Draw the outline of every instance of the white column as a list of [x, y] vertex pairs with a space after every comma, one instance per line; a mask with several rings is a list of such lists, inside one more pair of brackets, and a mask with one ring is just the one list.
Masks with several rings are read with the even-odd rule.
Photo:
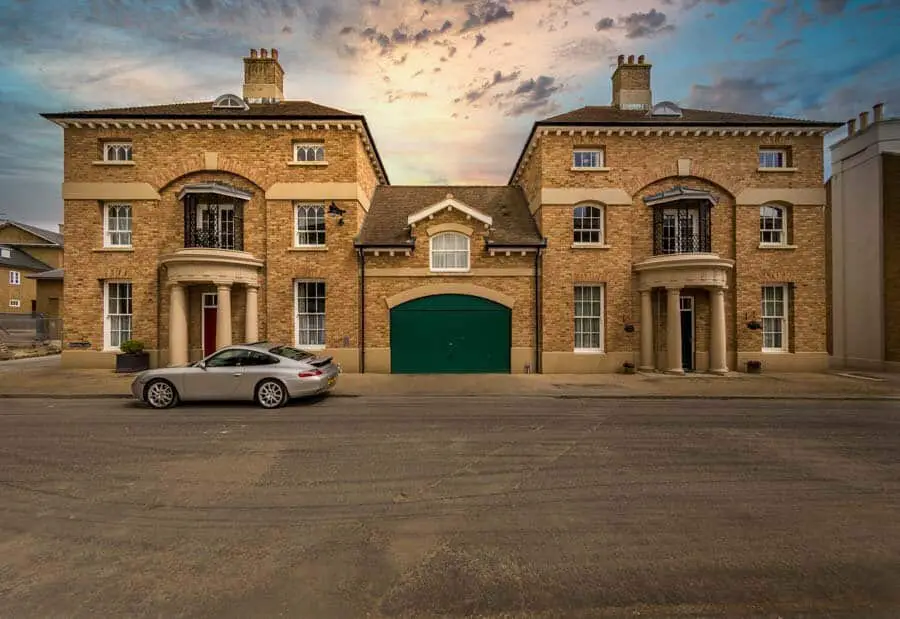
[[645, 371], [651, 371], [655, 369], [655, 363], [653, 345], [653, 327], [652, 298], [652, 290], [643, 290], [639, 292], [641, 297], [640, 348], [640, 360], [641, 358], [640, 370]]
[[681, 292], [681, 288], [667, 288], [667, 363], [668, 367], [666, 372], [672, 374], [684, 374], [684, 370], [682, 364], [682, 349], [680, 300]]
[[245, 320], [245, 341], [248, 343], [259, 341], [258, 314], [258, 288], [255, 286], [246, 286], [246, 293]]
[[728, 372], [726, 353], [726, 336], [724, 289], [716, 288], [711, 291], [711, 321], [709, 359], [709, 371], [718, 374], [724, 374]]
[[188, 316], [185, 289], [182, 284], [173, 284], [170, 288], [169, 331], [169, 366], [186, 364], [188, 360]]
[[216, 350], [232, 344], [231, 319], [231, 284], [217, 284], [217, 306], [216, 333]]

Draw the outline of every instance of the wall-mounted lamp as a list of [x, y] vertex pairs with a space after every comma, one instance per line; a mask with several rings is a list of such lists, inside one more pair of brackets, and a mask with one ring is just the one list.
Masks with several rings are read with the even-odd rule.
[[328, 215], [337, 216], [341, 218], [338, 221], [338, 225], [341, 226], [344, 224], [343, 215], [347, 212], [343, 209], [340, 209], [333, 201], [329, 206], [327, 212]]

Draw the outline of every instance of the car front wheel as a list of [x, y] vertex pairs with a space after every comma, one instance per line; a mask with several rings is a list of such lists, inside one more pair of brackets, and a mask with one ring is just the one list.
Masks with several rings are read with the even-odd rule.
[[163, 379], [152, 380], [145, 388], [145, 401], [152, 407], [158, 409], [164, 409], [174, 407], [178, 402], [178, 395], [173, 385], [169, 382]]
[[268, 409], [278, 408], [284, 406], [287, 402], [288, 398], [288, 394], [286, 389], [282, 383], [276, 380], [269, 379], [263, 381], [257, 386], [256, 395], [256, 401], [259, 406]]

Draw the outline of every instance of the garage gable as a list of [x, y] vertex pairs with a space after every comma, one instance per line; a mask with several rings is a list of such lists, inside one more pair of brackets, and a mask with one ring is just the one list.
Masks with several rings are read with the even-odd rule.
[[456, 210], [488, 226], [492, 225], [493, 221], [492, 217], [475, 208], [468, 205], [454, 198], [451, 194], [447, 194], [447, 197], [442, 201], [427, 207], [408, 216], [407, 221], [408, 225], [413, 225], [427, 218], [433, 218], [435, 214], [443, 210]]

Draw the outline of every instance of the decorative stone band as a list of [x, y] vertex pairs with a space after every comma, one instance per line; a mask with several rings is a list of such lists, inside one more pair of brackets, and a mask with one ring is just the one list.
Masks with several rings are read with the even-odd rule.
[[826, 127], [737, 127], [731, 126], [709, 127], [685, 126], [630, 126], [600, 128], [592, 126], [570, 126], [560, 127], [547, 126], [535, 128], [511, 180], [513, 182], [518, 181], [541, 137], [546, 135], [567, 136], [637, 136], [723, 136], [811, 136], [816, 135], [823, 136], [834, 129]]
[[757, 206], [772, 202], [781, 202], [793, 205], [820, 206], [825, 205], [827, 200], [825, 187], [814, 187], [812, 188], [748, 188], [738, 192], [735, 197], [736, 205], [741, 206]]
[[318, 183], [282, 182], [272, 183], [265, 195], [266, 200], [357, 200], [363, 207], [367, 212], [370, 205], [370, 198], [358, 183], [346, 182], [322, 182]]
[[67, 181], [62, 184], [62, 199], [67, 200], [160, 200], [160, 195], [149, 183], [143, 182], [73, 182]]
[[510, 308], [514, 307], [514, 297], [492, 289], [471, 284], [445, 283], [447, 284], [431, 284], [419, 286], [385, 298], [385, 304], [389, 309], [406, 302], [423, 297], [444, 294], [456, 294], [480, 297], [490, 300]]
[[276, 119], [268, 120], [257, 120], [235, 119], [231, 120], [217, 119], [192, 120], [188, 119], [102, 119], [81, 119], [63, 118], [50, 121], [65, 129], [70, 127], [78, 129], [132, 129], [136, 128], [162, 130], [207, 130], [218, 129], [280, 131], [301, 130], [352, 131], [360, 134], [366, 153], [382, 184], [387, 184], [387, 179], [368, 134], [362, 122], [357, 120], [312, 122], [308, 121]]

